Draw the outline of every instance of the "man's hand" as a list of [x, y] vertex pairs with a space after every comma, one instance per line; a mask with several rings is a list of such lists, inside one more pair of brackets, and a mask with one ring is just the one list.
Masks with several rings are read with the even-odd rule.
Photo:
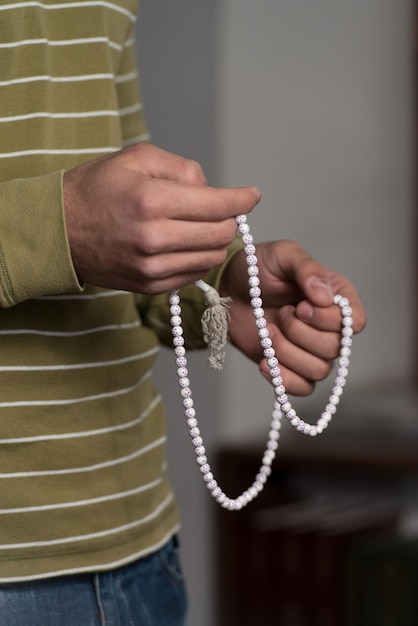
[[160, 293], [189, 284], [204, 276], [211, 268], [223, 263], [227, 254], [227, 246], [233, 241], [237, 228], [234, 215], [249, 213], [260, 199], [260, 192], [254, 187], [227, 189], [209, 187], [199, 165], [194, 162], [145, 144], [139, 144], [113, 154], [89, 162], [64, 173], [64, 204], [68, 236], [74, 266], [80, 281], [108, 288], [115, 288], [146, 294]]
[[[338, 356], [340, 347], [341, 312], [339, 307], [333, 304], [333, 296], [338, 293], [348, 298], [353, 311], [353, 331], [359, 333], [366, 325], [366, 316], [358, 295], [352, 284], [343, 276], [326, 268], [314, 260], [298, 243], [291, 241], [281, 241], [256, 245], [264, 312], [273, 345], [280, 362], [282, 374], [287, 391], [294, 395], [307, 395], [313, 391], [315, 383], [325, 378], [330, 372], [333, 360]], [[232, 343], [251, 359], [259, 363], [262, 374], [269, 380], [269, 369], [261, 350], [249, 301], [247, 277], [247, 266], [244, 251], [233, 257], [225, 270], [221, 287], [222, 295], [231, 295], [233, 302], [230, 307], [231, 319], [229, 326], [229, 333]]]

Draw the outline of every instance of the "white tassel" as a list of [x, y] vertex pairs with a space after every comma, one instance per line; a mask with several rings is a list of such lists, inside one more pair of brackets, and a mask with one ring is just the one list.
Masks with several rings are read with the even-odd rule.
[[208, 363], [211, 368], [218, 371], [223, 369], [225, 358], [225, 352], [224, 348], [227, 343], [228, 324], [230, 317], [228, 303], [232, 301], [231, 297], [222, 298], [216, 290], [202, 281], [197, 281], [196, 285], [200, 287], [205, 293], [205, 299], [208, 307], [204, 312], [201, 320], [204, 339], [208, 346], [209, 352]]

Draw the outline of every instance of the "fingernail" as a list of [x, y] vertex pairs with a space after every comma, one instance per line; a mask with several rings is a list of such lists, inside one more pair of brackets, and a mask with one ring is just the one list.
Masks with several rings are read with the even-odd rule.
[[310, 321], [312, 318], [314, 310], [312, 306], [309, 302], [305, 301], [303, 301], [298, 305], [297, 310], [297, 317], [302, 321]]
[[310, 280], [310, 286], [312, 289], [319, 297], [328, 299], [333, 297], [333, 293], [330, 285], [315, 277]]
[[275, 326], [272, 324], [268, 324], [267, 329], [268, 327], [269, 337], [272, 338], [274, 337], [276, 333]]
[[258, 204], [260, 202], [261, 198], [261, 190], [257, 187], [253, 187], [253, 190], [256, 197], [256, 204]]

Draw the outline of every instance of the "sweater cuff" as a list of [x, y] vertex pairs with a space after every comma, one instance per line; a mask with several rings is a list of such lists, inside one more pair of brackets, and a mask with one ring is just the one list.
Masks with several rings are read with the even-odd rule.
[[78, 281], [71, 257], [65, 223], [62, 186], [63, 171], [40, 177], [14, 180], [0, 185], [0, 307], [4, 308], [32, 298], [70, 292], [80, 292], [83, 288]]

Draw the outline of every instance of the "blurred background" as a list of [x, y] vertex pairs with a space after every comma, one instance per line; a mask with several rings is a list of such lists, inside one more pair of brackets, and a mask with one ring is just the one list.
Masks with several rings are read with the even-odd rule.
[[[415, 118], [415, 8], [413, 0], [179, 0], [141, 0], [137, 37], [145, 112], [154, 144], [199, 161], [210, 183], [223, 186], [258, 185], [264, 197], [249, 221], [255, 239], [289, 238], [298, 240], [317, 260], [349, 277], [357, 287], [368, 313], [368, 328], [354, 341], [348, 385], [337, 417], [326, 436], [334, 454], [341, 442], [354, 444], [347, 454], [342, 478], [335, 481], [339, 461], [329, 461], [329, 449], [316, 438], [307, 444], [283, 428], [284, 459], [277, 472], [278, 490], [277, 505], [297, 494], [307, 500], [333, 496], [361, 497], [366, 482], [379, 501], [394, 505], [398, 527], [413, 535], [418, 506], [414, 449], [403, 447], [415, 443], [416, 415], [415, 387], [417, 364], [416, 302], [416, 229], [414, 196]], [[201, 481], [183, 419], [172, 353], [163, 350], [156, 369], [169, 413], [169, 458], [171, 473], [183, 516], [183, 560], [190, 590], [192, 626], [234, 625], [222, 607], [225, 586], [234, 594], [234, 578], [224, 578], [234, 558], [238, 585], [242, 566], [239, 555], [229, 554], [223, 536], [223, 519]], [[209, 373], [204, 353], [191, 355], [189, 369], [201, 428], [209, 450], [232, 485], [242, 476], [254, 453], [260, 459], [271, 415], [272, 390], [259, 376], [257, 368], [229, 348], [226, 367], [222, 375]], [[294, 404], [313, 422], [331, 383], [331, 379], [310, 398]], [[383, 451], [370, 469], [357, 444], [365, 441], [370, 452], [378, 439]], [[315, 474], [308, 462], [314, 446], [323, 451], [323, 474]], [[412, 458], [407, 467], [390, 456], [395, 451], [401, 459]], [[292, 622], [271, 621], [278, 626], [305, 623], [295, 618]], [[248, 618], [244, 626], [270, 622]], [[301, 476], [298, 469], [306, 467], [307, 475]], [[235, 519], [242, 513], [225, 513]], [[267, 506], [276, 504], [272, 494]]]

